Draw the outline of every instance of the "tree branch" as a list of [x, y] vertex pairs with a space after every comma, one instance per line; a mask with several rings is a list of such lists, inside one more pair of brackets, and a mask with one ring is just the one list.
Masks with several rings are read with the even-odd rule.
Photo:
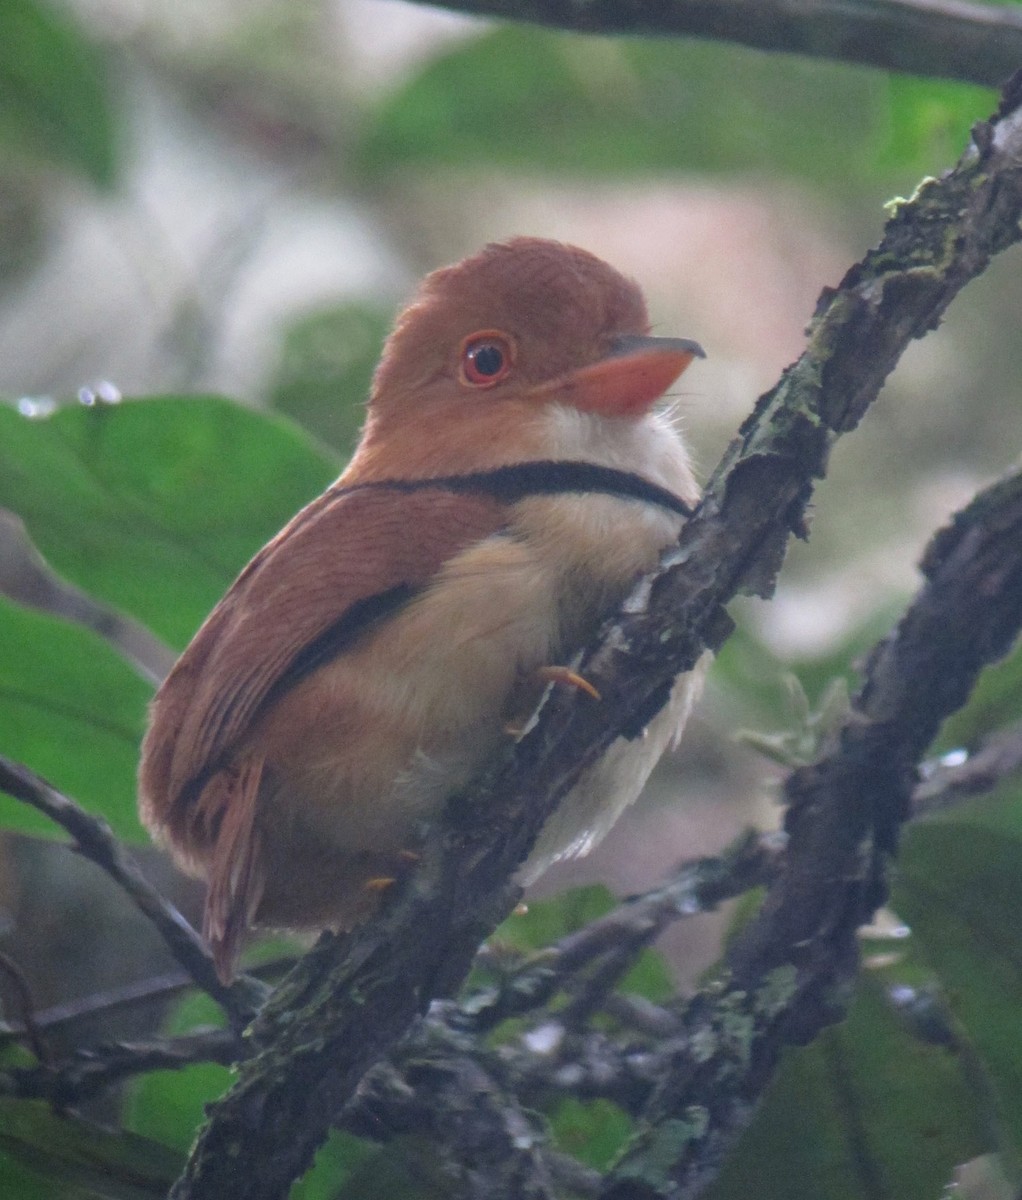
[[[438, 1003], [395, 1050], [389, 1062], [371, 1071], [340, 1122], [350, 1131], [383, 1140], [404, 1130], [410, 1108], [430, 1110], [422, 1125], [435, 1143], [444, 1143], [447, 1127], [445, 1098], [421, 1076], [412, 1083], [405, 1064], [418, 1062], [424, 1043], [438, 1064], [444, 1054], [492, 1057], [481, 1038], [504, 1019], [536, 1014], [529, 1029], [496, 1049], [505, 1090], [528, 1108], [545, 1106], [567, 1093], [579, 1099], [606, 1098], [638, 1118], [679, 1069], [679, 1056], [698, 1051], [714, 1068], [705, 1075], [713, 1100], [721, 1099], [720, 1077], [734, 1068], [734, 1042], [716, 1038], [702, 996], [691, 1007], [676, 1002], [666, 1009], [615, 991], [604, 997], [600, 1011], [622, 1023], [619, 1033], [571, 1022], [564, 1007], [542, 1011], [562, 993], [576, 993], [589, 967], [627, 946], [633, 957], [668, 921], [703, 911], [728, 897], [777, 878], [785, 862], [778, 835], [746, 835], [723, 856], [682, 865], [668, 884], [633, 898], [510, 971], [497, 988], [470, 993], [460, 1004]], [[956, 527], [976, 521], [990, 538], [984, 554], [969, 553], [946, 566], [960, 600], [978, 587], [1017, 621], [1021, 602], [1011, 572], [1017, 574], [1019, 520], [1011, 521], [1010, 509], [1022, 512], [1022, 483], [1018, 479], [999, 486], [959, 518]], [[932, 772], [912, 793], [911, 817], [925, 814], [931, 796], [946, 802], [989, 789], [1022, 766], [1020, 725], [993, 736], [965, 764]], [[916, 628], [898, 654], [915, 659], [920, 648], [928, 649], [935, 627], [947, 647], [954, 646], [956, 629], [949, 626], [942, 579], [936, 579], [902, 622], [900, 631]], [[753, 1036], [783, 1038], [817, 1006], [803, 986], [798, 1004], [779, 1014], [765, 1013], [769, 1027], [757, 1031], [754, 1017], [742, 1027], [752, 1049]], [[827, 888], [840, 890], [863, 875], [857, 847], [843, 881], [840, 862], [828, 861], [818, 870], [823, 904], [828, 904]], [[917, 685], [903, 696], [891, 720], [918, 728], [916, 693], [931, 694], [930, 679], [915, 663], [910, 670]], [[831, 941], [826, 918], [818, 932], [832, 967], [853, 967], [855, 950], [840, 938]], [[870, 798], [847, 807], [845, 795], [833, 795], [824, 783], [819, 799], [845, 821], [873, 808]], [[973, 612], [992, 655], [1010, 634], [1004, 623], [988, 622], [988, 612]], [[937, 675], [952, 674], [961, 683], [968, 656], [950, 651], [953, 661], [931, 668]], [[760, 1081], [750, 1085], [737, 1111], [743, 1117], [762, 1080], [762, 1063], [749, 1055], [746, 1066], [755, 1066]], [[718, 1155], [725, 1130], [718, 1112], [714, 1142], [706, 1142], [697, 1179], [703, 1178], [707, 1144]], [[991, 530], [991, 511], [985, 500], [999, 493], [1002, 524], [1000, 531]], [[733, 1019], [741, 1014], [733, 992], [715, 1005]], [[846, 737], [838, 734], [829, 749], [842, 758], [848, 753]], [[846, 725], [860, 735], [864, 713], [857, 706]], [[903, 631], [875, 651], [873, 661], [890, 653], [891, 643], [906, 636]], [[703, 1095], [686, 1091], [684, 1109], [698, 1108]], [[1005, 573], [997, 580], [986, 578], [981, 559]], [[928, 628], [918, 621], [923, 604], [931, 604], [935, 595]], [[1007, 565], [1001, 553], [1004, 541], [1011, 545], [1016, 566]], [[662, 1113], [655, 1133], [679, 1113]], [[696, 1082], [688, 1058], [683, 1060], [690, 1084]], [[812, 861], [819, 847], [810, 844], [804, 856]], [[811, 770], [828, 775], [824, 760]], [[649, 1196], [675, 1194], [658, 1187]], [[837, 1015], [837, 1004], [828, 1004], [827, 1015]], [[873, 904], [867, 903], [860, 914], [866, 919]], [[632, 1197], [632, 1179], [621, 1195]], [[363, 1111], [367, 1096], [372, 1097], [370, 1113]], [[471, 1030], [476, 1049], [465, 1038]], [[813, 1031], [802, 1027], [800, 1040]]]
[[944, 718], [963, 704], [981, 668], [1005, 654], [1022, 627], [1022, 471], [987, 489], [932, 540], [921, 567], [927, 581], [893, 633], [874, 649], [848, 716], [813, 763], [792, 773], [786, 784], [788, 847], [779, 877], [758, 915], [727, 953], [732, 977], [717, 997], [707, 992], [689, 1006], [685, 1032], [669, 1047], [658, 1084], [647, 1105], [643, 1128], [605, 1182], [602, 1200], [680, 1200], [697, 1195], [720, 1157], [743, 1127], [785, 1044], [808, 1041], [842, 1014], [857, 966], [856, 929], [870, 918], [884, 896], [877, 860], [893, 847], [899, 825], [908, 816], [917, 763]]
[[[284, 1196], [367, 1071], [435, 997], [451, 993], [465, 975], [477, 946], [515, 904], [520, 890], [510, 879], [559, 799], [618, 736], [636, 736], [666, 700], [674, 676], [724, 640], [731, 626], [722, 606], [740, 590], [769, 594], [791, 532], [805, 537], [805, 509], [836, 437], [856, 426], [909, 341], [933, 328], [959, 289], [1022, 234], [1022, 81], [1017, 81], [993, 121], [978, 125], [959, 165], [939, 180], [930, 180], [889, 219], [882, 243], [821, 299], [804, 355], [759, 402], [708, 484], [704, 500], [658, 574], [642, 583], [580, 667], [605, 698], [602, 704], [579, 705], [571, 694], [550, 697], [535, 726], [427, 841], [420, 865], [377, 918], [342, 938], [324, 937], [271, 998], [251, 1032], [258, 1054], [240, 1067], [238, 1082], [214, 1109], [172, 1194], [178, 1200], [230, 1196], [241, 1188], [251, 1200]], [[768, 1018], [779, 1025], [801, 984], [790, 969], [781, 968], [743, 996], [728, 994], [729, 1011], [704, 1000], [710, 1034], [726, 1041], [736, 1019]], [[749, 978], [778, 952], [765, 945], [737, 963]], [[692, 1072], [682, 1070], [670, 1091], [679, 1096]]]
[[[863, 838], [870, 828], [881, 852], [893, 850], [901, 823], [909, 816], [919, 761], [945, 718], [964, 704], [981, 668], [1006, 654], [1022, 623], [1022, 474], [1015, 474], [985, 490], [932, 540], [920, 568], [928, 581], [893, 633], [873, 650], [848, 719], [831, 739], [818, 762], [794, 772], [786, 782], [787, 828], [791, 839], [783, 870], [759, 917], [731, 951], [730, 964], [739, 978], [761, 975], [779, 962], [795, 960], [827, 930], [831, 944], [850, 905], [833, 882], [842, 878], [858, 890], [863, 872], [852, 869]], [[863, 904], [871, 910], [881, 897], [864, 895]]]
[[[438, 1018], [423, 1021], [402, 1059], [400, 1071], [385, 1063], [369, 1074], [359, 1091], [358, 1102], [343, 1122], [354, 1133], [375, 1138], [411, 1133], [428, 1140], [437, 1152], [441, 1172], [460, 1200], [492, 1200], [496, 1197], [514, 1197], [519, 1200], [553, 1200], [559, 1194], [555, 1186], [556, 1167], [551, 1163], [545, 1126], [535, 1113], [526, 1113], [513, 1093], [502, 1084], [499, 1058], [475, 1039], [460, 1033]], [[584, 1186], [593, 1194], [600, 1181], [594, 1174]]]
[[264, 985], [246, 976], [240, 977], [227, 987], [218, 979], [210, 954], [196, 932], [175, 907], [160, 894], [142, 874], [102, 819], [92, 815], [26, 767], [0, 756], [0, 790], [42, 812], [72, 836], [74, 849], [106, 872], [126, 893], [135, 905], [154, 926], [175, 958], [197, 984], [224, 1008], [234, 1025], [240, 1029], [248, 1023], [265, 993]]
[[[612, 983], [671, 922], [705, 912], [777, 877], [783, 862], [784, 838], [751, 832], [739, 837], [723, 854], [681, 863], [664, 884], [628, 899], [551, 946], [509, 965], [505, 955], [482, 947], [475, 962], [499, 975], [498, 986], [485, 985], [456, 1004], [436, 1004], [419, 1028], [429, 1031], [429, 1043], [437, 1056], [444, 1036], [459, 1040], [450, 1052], [456, 1056], [484, 1053], [478, 1040], [504, 1021], [539, 1013], [562, 993], [587, 992], [587, 970], [609, 959], [614, 966]], [[26, 1040], [42, 1065], [0, 1074], [0, 1093], [45, 1099], [59, 1107], [74, 1107], [101, 1090], [132, 1075], [209, 1060], [229, 1064], [244, 1056], [244, 1044], [222, 1030], [143, 1042], [103, 1044], [79, 1050], [55, 1063], [46, 1051], [40, 1036], [95, 1014], [157, 1000], [196, 984], [184, 970], [149, 979], [43, 1010], [34, 1010], [19, 970], [9, 963], [28, 1025], [0, 1027], [0, 1042]], [[532, 1046], [529, 1032], [498, 1050], [506, 1091], [531, 1108], [563, 1091], [582, 1098], [606, 1097], [633, 1114], [640, 1112], [654, 1084], [648, 1045], [631, 1054], [610, 1034], [571, 1036], [568, 1027], [583, 1026], [592, 1003], [582, 1019], [571, 1020], [571, 1007], [539, 1014], [543, 1046]], [[348, 1131], [378, 1140], [416, 1127], [421, 1133], [435, 1124], [434, 1140], [446, 1137], [448, 1107], [441, 1089], [430, 1087], [420, 1074], [413, 1089], [403, 1067], [420, 1055], [420, 1035], [404, 1038], [388, 1062], [371, 1071], [340, 1123]], [[962, 762], [922, 764], [922, 778], [912, 794], [910, 819], [917, 819], [994, 788], [1022, 770], [1022, 722], [994, 733]], [[655, 1042], [679, 1037], [686, 1027], [676, 1005], [666, 1009], [639, 997], [601, 989], [596, 1007], [623, 1027]], [[599, 1189], [589, 1175], [578, 1176], [548, 1151], [544, 1156], [552, 1178], [582, 1195]], [[261, 965], [258, 975], [277, 974], [294, 960], [281, 960]], [[408, 1113], [429, 1113], [428, 1122]]]
[[[196, 979], [188, 972], [178, 970], [155, 976], [148, 977], [100, 992], [78, 997], [44, 1009], [33, 1010], [31, 1024], [38, 1033], [49, 1033], [99, 1015], [107, 1016], [122, 1008], [135, 1008], [162, 1001], [196, 986]], [[258, 965], [248, 973], [259, 981], [277, 981], [295, 964], [296, 955], [288, 955]], [[18, 1025], [0, 1021], [0, 1048], [13, 1041], [27, 1041], [31, 1033], [27, 1024]]]
[[1005, 780], [1022, 771], [1022, 722], [1018, 722], [995, 732], [985, 739], [975, 752], [969, 754], [960, 761], [939, 761], [932, 765], [924, 764], [924, 770], [912, 798], [912, 816], [919, 817], [942, 811], [968, 798], [991, 790]]
[[[505, 955], [482, 948], [476, 962], [498, 973], [498, 986], [484, 985], [457, 1003], [436, 1003], [415, 1032], [402, 1040], [389, 1060], [369, 1073], [338, 1123], [350, 1132], [379, 1141], [413, 1131], [444, 1147], [444, 1161], [462, 1166], [481, 1195], [498, 1196], [509, 1166], [501, 1155], [484, 1171], [462, 1143], [470, 1136], [511, 1153], [510, 1120], [508, 1106], [535, 1108], [567, 1093], [581, 1099], [607, 1098], [637, 1116], [649, 1099], [664, 1064], [654, 1055], [655, 1043], [680, 1038], [686, 1031], [683, 1006], [660, 1007], [642, 998], [604, 989], [591, 997], [586, 973], [593, 964], [613, 963], [612, 983], [671, 922], [714, 909], [723, 901], [776, 880], [782, 865], [784, 840], [776, 834], [747, 833], [722, 854], [682, 863], [663, 885], [628, 899], [553, 945], [509, 966]], [[95, 1014], [166, 997], [196, 983], [183, 970], [43, 1010], [34, 1011], [19, 971], [11, 964], [25, 1013], [33, 1018], [26, 1027], [0, 1026], [0, 1041], [27, 1040], [41, 1065], [0, 1072], [0, 1094], [45, 1100], [59, 1109], [74, 1108], [101, 1091], [134, 1075], [210, 1061], [230, 1065], [245, 1055], [245, 1046], [229, 1031], [195, 1031], [183, 1037], [99, 1044], [53, 1062], [42, 1043], [40, 1035]], [[912, 794], [911, 815], [914, 819], [990, 789], [1022, 769], [1022, 723], [992, 734], [965, 762], [930, 766]], [[546, 1147], [540, 1130], [531, 1125], [537, 1171], [573, 1195], [596, 1195], [601, 1178]], [[532, 1028], [496, 1050], [501, 1085], [485, 1072], [485, 1063], [494, 1057], [481, 1040], [503, 1021], [535, 1014]], [[480, 1089], [490, 1098], [485, 1114], [473, 1112], [469, 1131], [460, 1126], [455, 1116]], [[595, 1008], [618, 1022], [625, 1036], [582, 1028]], [[543, 1012], [561, 993], [586, 995], [586, 1011], [572, 1018], [572, 1006]], [[262, 965], [260, 973], [278, 974], [286, 960]], [[434, 1065], [429, 1073], [418, 1069], [426, 1050]], [[638, 1044], [628, 1045], [628, 1030], [640, 1035]], [[484, 1136], [486, 1121], [498, 1122], [494, 1131]], [[473, 1059], [480, 1076], [467, 1070]]]
[[51, 1061], [50, 1049], [42, 1036], [41, 1028], [36, 1018], [35, 1009], [31, 988], [17, 963], [5, 953], [0, 952], [0, 974], [6, 977], [17, 998], [17, 1002], [21, 1010], [23, 1024], [21, 1032], [26, 1043], [39, 1061], [48, 1065]]
[[657, 0], [648, 4], [630, 0], [466, 0], [430, 0], [452, 10], [549, 26], [578, 33], [668, 35], [728, 41], [767, 51], [784, 52], [857, 63], [893, 71], [965, 81], [1000, 88], [1022, 61], [1022, 13], [1012, 7], [945, 0]]
[[55, 1067], [45, 1064], [28, 1067], [10, 1067], [0, 1073], [0, 1093], [26, 1099], [43, 1099], [59, 1110], [75, 1108], [104, 1089], [129, 1077], [155, 1070], [177, 1070], [201, 1062], [214, 1062], [229, 1065], [237, 1059], [239, 1050], [237, 1035], [227, 1030], [194, 1030], [186, 1035], [135, 1042], [111, 1042], [79, 1050]]
[[[781, 846], [775, 836], [752, 833], [741, 836], [725, 853], [681, 864], [664, 885], [622, 902], [604, 916], [594, 920], [535, 955], [502, 981], [502, 985], [486, 998], [470, 997], [459, 1017], [459, 1026], [483, 1034], [508, 1018], [524, 1015], [546, 1004], [559, 990], [579, 991], [584, 989], [583, 973], [595, 963], [598, 970], [609, 958], [613, 983], [622, 970], [627, 970], [641, 950], [652, 943], [667, 926], [681, 917], [711, 910], [724, 901], [773, 880], [780, 862]], [[603, 989], [601, 1001], [607, 1001], [607, 989]], [[485, 947], [480, 960], [486, 961]]]

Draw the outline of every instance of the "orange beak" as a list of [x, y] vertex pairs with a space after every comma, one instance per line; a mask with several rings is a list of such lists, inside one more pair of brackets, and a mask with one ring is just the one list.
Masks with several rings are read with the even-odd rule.
[[686, 339], [628, 335], [616, 338], [608, 355], [595, 363], [547, 381], [530, 392], [532, 398], [568, 404], [582, 411], [613, 417], [639, 416], [649, 410], [652, 405], [683, 372], [694, 358], [704, 358], [706, 354], [697, 342]]

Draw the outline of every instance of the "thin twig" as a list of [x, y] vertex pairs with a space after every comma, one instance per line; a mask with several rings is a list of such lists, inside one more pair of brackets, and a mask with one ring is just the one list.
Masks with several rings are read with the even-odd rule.
[[[196, 986], [192, 975], [178, 970], [79, 998], [38, 1011], [34, 1015], [35, 1026], [40, 1030], [53, 1031], [96, 1015], [105, 1015], [126, 1007], [142, 1004], [168, 997], [182, 990]], [[29, 1033], [27, 1026], [0, 1023], [0, 1046], [17, 1041], [24, 1041]]]
[[676, 1036], [681, 1032], [681, 1022], [676, 1012], [650, 1001], [641, 995], [614, 992], [606, 997], [604, 1011], [625, 1027], [652, 1039], [660, 1039]]
[[967, 3], [962, 0], [667, 0], [654, 4], [638, 4], [625, 0], [589, 0], [585, 3], [569, 3], [564, 0], [430, 0], [448, 9], [586, 33], [684, 36], [732, 42], [759, 49], [862, 64], [915, 75], [943, 77], [999, 88], [1022, 61], [1022, 14], [1008, 6]]
[[12, 1067], [0, 1073], [0, 1093], [24, 1099], [44, 1099], [60, 1111], [75, 1108], [102, 1090], [129, 1077], [157, 1070], [178, 1070], [197, 1063], [212, 1062], [229, 1065], [239, 1056], [238, 1037], [231, 1030], [196, 1030], [180, 1037], [158, 1038], [136, 1042], [111, 1042], [79, 1050], [55, 1068], [31, 1067]]
[[[182, 970], [175, 970], [67, 1001], [35, 1012], [34, 1016], [35, 1026], [41, 1031], [54, 1031], [100, 1015], [108, 1015], [123, 1008], [133, 1008], [164, 1000], [182, 991], [196, 986], [194, 976]], [[262, 981], [274, 982], [295, 964], [295, 955], [286, 955], [252, 967], [248, 974]], [[27, 1027], [0, 1022], [0, 1047], [13, 1041], [24, 1041], [28, 1035]]]
[[240, 1029], [249, 1023], [265, 994], [266, 988], [258, 981], [246, 976], [239, 977], [230, 985], [223, 985], [218, 978], [210, 955], [200, 937], [175, 907], [160, 894], [142, 874], [102, 819], [90, 814], [27, 767], [0, 756], [0, 790], [42, 812], [71, 835], [75, 849], [106, 872], [124, 891], [158, 931], [171, 953], [195, 982], [224, 1008], [234, 1026]]
[[668, 1035], [631, 1040], [598, 1028], [591, 1028], [582, 1033], [568, 1034], [552, 1015], [546, 1025], [538, 1026], [511, 1042], [501, 1044], [497, 1050], [509, 1086], [522, 1103], [530, 1107], [546, 1107], [568, 1095], [577, 1100], [608, 1099], [634, 1117], [641, 1114], [658, 1081], [660, 1065], [657, 1049], [685, 1032], [676, 1024]]
[[493, 996], [468, 996], [460, 1018], [465, 1027], [485, 1032], [511, 1016], [520, 1016], [544, 1004], [559, 991], [580, 987], [579, 974], [597, 961], [612, 956], [613, 966], [608, 967], [610, 986], [644, 947], [650, 945], [666, 927], [676, 920], [714, 909], [722, 902], [771, 881], [777, 873], [784, 840], [772, 834], [747, 833], [740, 836], [724, 853], [682, 863], [666, 883], [620, 903], [614, 909], [541, 951], [505, 977]]
[[30, 986], [23, 972], [16, 962], [4, 952], [0, 952], [0, 971], [7, 976], [16, 994], [24, 1025], [23, 1029], [24, 1039], [37, 1059], [48, 1066], [52, 1065], [52, 1055], [43, 1035], [35, 1010], [35, 1005]]
[[[723, 854], [681, 863], [666, 883], [632, 898], [519, 965], [496, 995], [484, 1002], [471, 993], [446, 1019], [459, 1030], [483, 1033], [503, 1020], [539, 1010], [559, 991], [590, 998], [583, 1013], [571, 1005], [556, 1014], [562, 1033], [556, 1061], [520, 1042], [513, 1056], [517, 1078], [530, 1080], [529, 1088], [564, 1086], [573, 1077], [572, 1090], [593, 1096], [597, 1074], [608, 1077], [608, 1043], [600, 1041], [598, 1072], [581, 1057], [583, 1043], [564, 1036], [599, 1008], [627, 1028], [655, 1040], [678, 1037], [684, 1030], [680, 1014], [639, 997], [610, 991], [622, 972], [669, 923], [711, 910], [724, 900], [773, 881], [781, 866], [784, 840], [773, 834], [744, 834]], [[89, 1017], [164, 998], [194, 985], [193, 976], [178, 970], [34, 1012], [34, 1020], [22, 1026], [0, 1026], [0, 1041], [28, 1040], [35, 1054], [60, 1076], [67, 1070], [73, 1078], [24, 1084], [32, 1095], [74, 1094], [80, 1065], [77, 1059], [57, 1064], [46, 1058], [41, 1032], [59, 1029]], [[1021, 721], [987, 738], [976, 752], [955, 765], [931, 764], [913, 793], [911, 820], [988, 791], [1022, 769], [1022, 725]], [[90, 1093], [126, 1074], [155, 1069], [144, 1043], [131, 1069], [123, 1058], [120, 1072], [95, 1070], [90, 1077]], [[615, 955], [608, 985], [591, 997], [591, 983], [582, 973], [609, 954]], [[294, 963], [288, 957], [261, 965], [253, 971], [259, 978], [276, 977]], [[620, 1080], [611, 1088], [616, 1098], [637, 1096], [636, 1083]], [[484, 944], [479, 961], [501, 970], [499, 959]], [[394, 1060], [398, 1067], [407, 1053], [403, 1048]], [[0, 968], [7, 969], [10, 961], [0, 954]], [[591, 1043], [587, 1055], [597, 1052]]]
[[[599, 1009], [638, 1033], [657, 1040], [680, 1035], [684, 1025], [678, 1013], [635, 996], [612, 992], [613, 984], [670, 922], [712, 910], [722, 901], [773, 881], [781, 865], [784, 841], [775, 834], [744, 834], [723, 854], [681, 863], [665, 884], [625, 900], [605, 916], [596, 919], [520, 964], [493, 997], [483, 1000], [485, 993], [469, 994], [447, 1018], [457, 1030], [483, 1033], [506, 1019], [537, 1012], [560, 991], [586, 998], [584, 1013], [573, 1003], [555, 1017], [565, 1035]], [[156, 1069], [147, 1043], [133, 1044], [140, 1056], [129, 1066], [132, 1049], [121, 1045], [118, 1070], [100, 1068], [104, 1048], [79, 1051], [68, 1060], [54, 1063], [41, 1036], [87, 1018], [163, 999], [196, 984], [192, 975], [177, 970], [37, 1011], [22, 1026], [0, 1026], [0, 1041], [27, 1041], [37, 1057], [54, 1071], [53, 1077], [20, 1085], [33, 1095], [75, 1094], [83, 1057], [96, 1056], [89, 1078], [90, 1094], [124, 1075]], [[913, 794], [912, 818], [923, 816], [989, 790], [1022, 768], [1022, 726], [1020, 722], [990, 737], [960, 765], [933, 764]], [[553, 1078], [550, 1057], [521, 1045], [515, 1056], [518, 1074], [534, 1081]], [[275, 977], [294, 964], [290, 957], [259, 965], [253, 972], [259, 978]], [[563, 1083], [572, 1072], [582, 1079], [581, 1061], [561, 1056], [555, 1065]], [[613, 954], [607, 977], [595, 996], [587, 971], [595, 962], [601, 970]], [[16, 981], [21, 974], [5, 955], [0, 954], [0, 967]], [[31, 1012], [27, 984], [19, 993], [23, 1015]], [[600, 1071], [607, 1074], [608, 1050], [601, 1042]], [[478, 956], [483, 964], [492, 958], [487, 945]], [[636, 1095], [634, 1081], [623, 1088], [627, 1095]]]
[[1022, 771], [1022, 721], [987, 736], [977, 750], [961, 758], [956, 754], [953, 761], [939, 760], [932, 764], [924, 764], [921, 781], [914, 790], [912, 798], [912, 817], [921, 817], [941, 812], [967, 799], [989, 791]]

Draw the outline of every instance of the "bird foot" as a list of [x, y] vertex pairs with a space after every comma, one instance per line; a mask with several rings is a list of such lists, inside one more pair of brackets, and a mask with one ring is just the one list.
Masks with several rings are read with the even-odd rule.
[[389, 877], [377, 877], [367, 880], [363, 886], [366, 891], [382, 893], [394, 885], [397, 881], [396, 877], [391, 876]]
[[602, 699], [600, 692], [586, 679], [570, 668], [564, 666], [548, 665], [538, 669], [537, 673], [540, 678], [548, 682], [570, 685], [583, 692], [593, 699], [598, 701]]

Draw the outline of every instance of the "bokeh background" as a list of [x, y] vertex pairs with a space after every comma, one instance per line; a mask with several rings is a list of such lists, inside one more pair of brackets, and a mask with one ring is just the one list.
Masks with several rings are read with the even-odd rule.
[[[0, 396], [26, 415], [163, 394], [215, 393], [295, 421], [340, 465], [356, 437], [369, 377], [391, 317], [422, 273], [518, 232], [558, 238], [590, 248], [644, 285], [657, 331], [697, 338], [710, 355], [687, 372], [672, 402], [705, 476], [757, 397], [798, 354], [817, 298], [880, 234], [887, 204], [957, 159], [972, 123], [995, 108], [995, 94], [979, 88], [693, 41], [580, 37], [474, 19], [395, 0], [0, 0], [9, 35], [0, 41]], [[797, 735], [805, 720], [785, 678], [793, 672], [814, 706], [835, 677], [851, 678], [855, 657], [886, 629], [916, 585], [915, 563], [930, 531], [1018, 456], [1022, 277], [1015, 251], [967, 290], [940, 331], [911, 347], [862, 429], [842, 441], [813, 509], [811, 541], [793, 547], [774, 601], [738, 603], [739, 631], [721, 655], [680, 752], [659, 771], [648, 793], [591, 858], [552, 870], [537, 892], [598, 880], [620, 895], [651, 885], [676, 861], [719, 849], [747, 823], [776, 823], [776, 767], [738, 735], [742, 729]], [[42, 1006], [164, 969], [156, 946], [105, 879], [51, 844], [10, 834], [0, 842], [0, 940], [24, 967]], [[41, 605], [101, 630], [149, 680], [172, 659], [165, 642], [51, 575], [28, 549], [17, 519], [0, 521], [0, 587], [23, 603]], [[687, 987], [715, 957], [723, 918], [711, 915], [678, 925], [664, 946], [677, 978]], [[147, 868], [193, 913], [198, 893], [146, 851]], [[243, 481], [258, 503], [265, 479]]]

